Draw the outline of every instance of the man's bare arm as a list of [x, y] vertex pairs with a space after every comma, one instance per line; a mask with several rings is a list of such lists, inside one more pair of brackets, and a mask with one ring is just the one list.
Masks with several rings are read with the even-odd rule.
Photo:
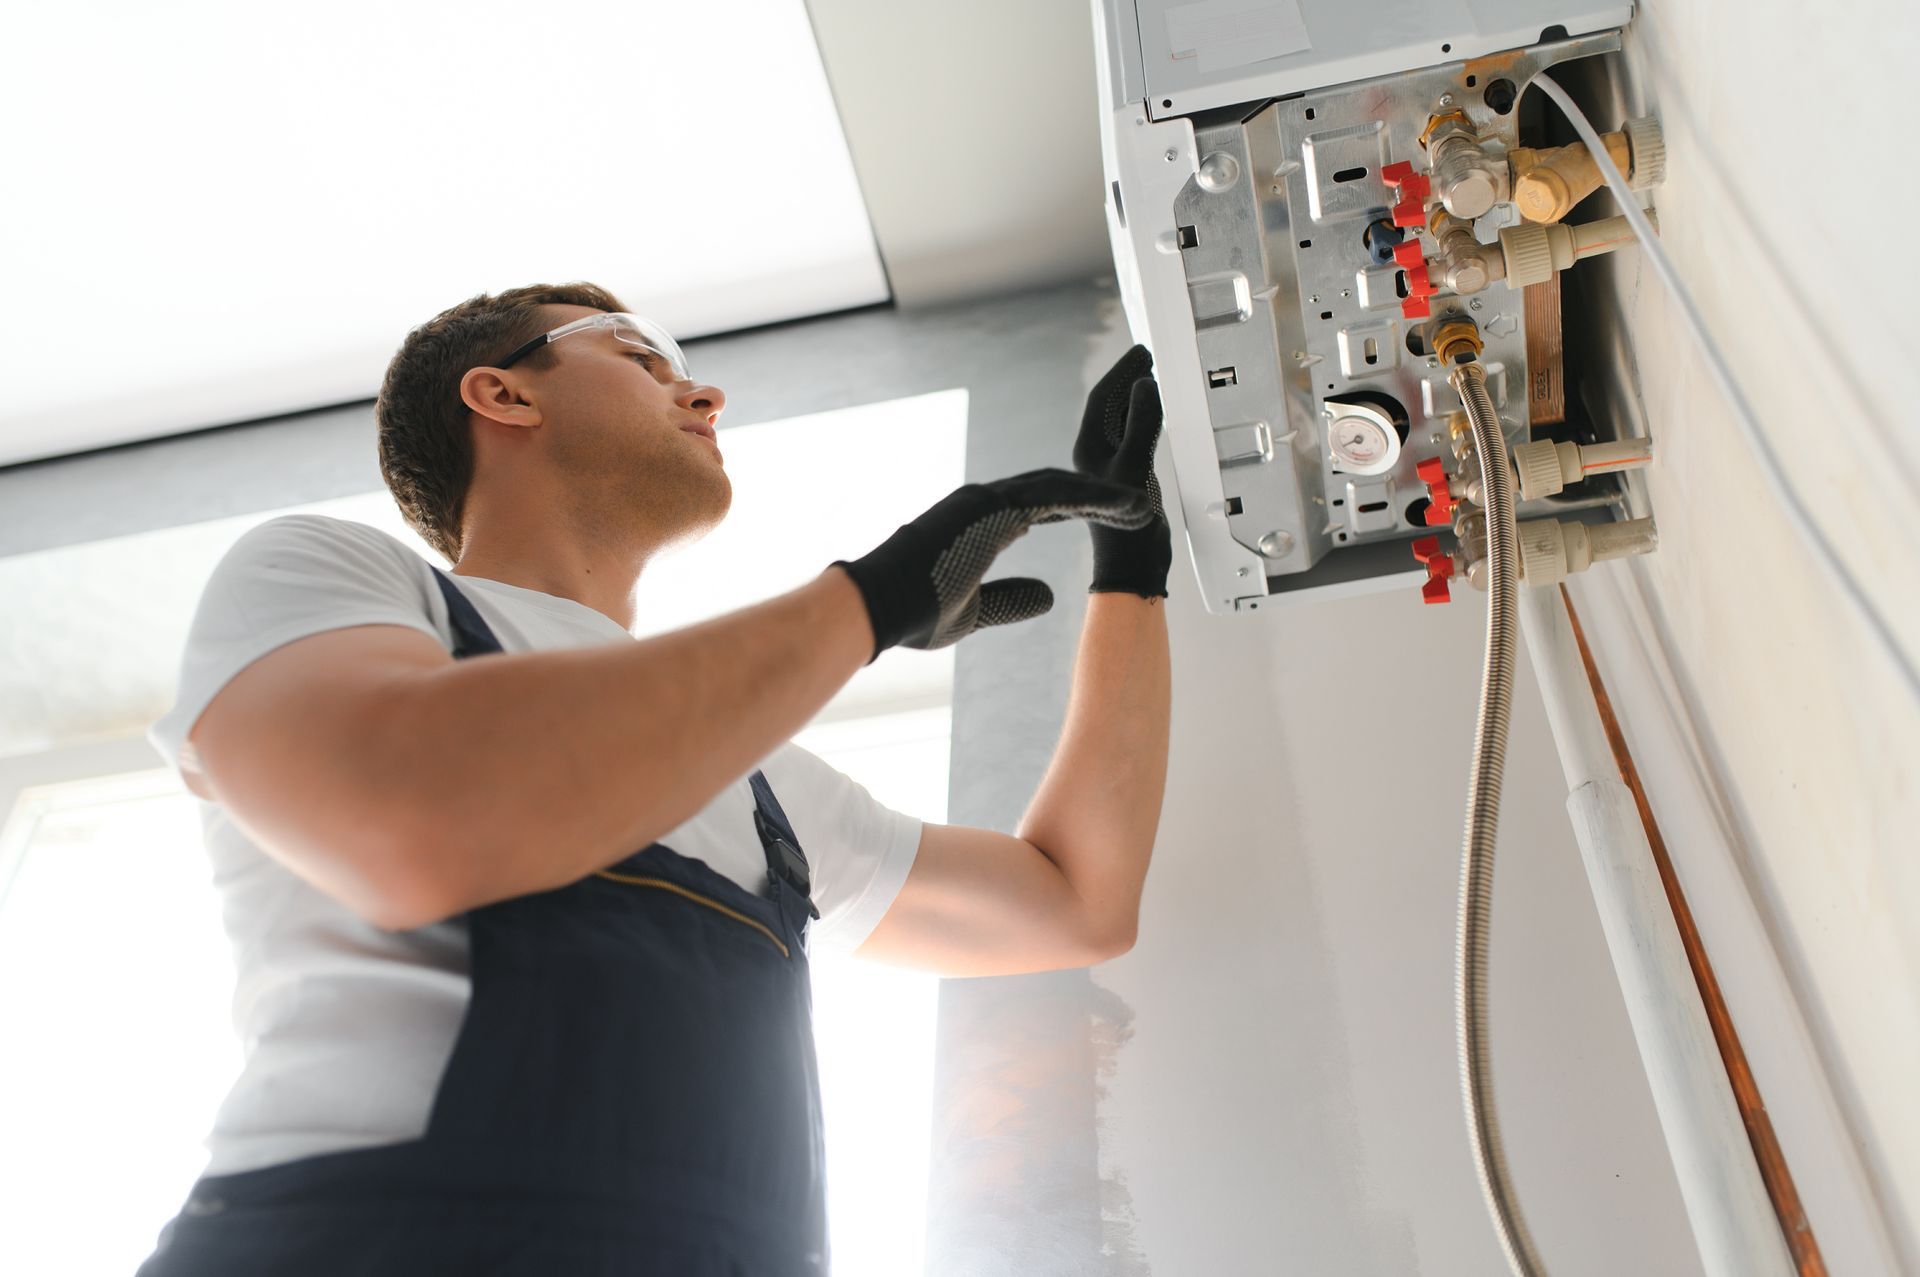
[[631, 645], [453, 660], [433, 639], [398, 625], [312, 636], [264, 657], [235, 677], [209, 705], [191, 736], [215, 796], [257, 841], [296, 871], [381, 926], [413, 927], [492, 901], [566, 885], [643, 847], [686, 820], [806, 723], [863, 664], [895, 644], [930, 649], [958, 641], [982, 625], [1012, 624], [1045, 611], [1052, 597], [1040, 581], [980, 581], [998, 553], [1035, 523], [1082, 517], [1134, 528], [1152, 517], [1146, 494], [1087, 476], [1042, 470], [957, 489], [858, 560], [836, 562], [810, 584], [766, 603]]
[[[561, 886], [645, 846], [696, 814], [720, 791], [801, 729], [869, 659], [874, 641], [859, 593], [844, 571], [830, 568], [806, 586], [753, 607], [627, 646], [536, 654], [513, 660], [459, 662], [418, 683], [398, 728], [416, 721], [433, 735], [414, 773], [428, 811], [461, 813], [447, 825], [455, 837], [435, 843], [451, 912], [534, 890]], [[460, 749], [461, 741], [488, 740], [493, 749]]]

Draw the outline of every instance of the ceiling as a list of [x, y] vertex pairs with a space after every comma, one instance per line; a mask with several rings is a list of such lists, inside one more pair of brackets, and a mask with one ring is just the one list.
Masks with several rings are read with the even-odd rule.
[[40, 6], [25, 12], [15, 47], [30, 50], [0, 87], [4, 136], [10, 171], [37, 196], [0, 207], [0, 288], [27, 303], [0, 314], [10, 393], [0, 411], [0, 466], [373, 397], [387, 359], [408, 327], [467, 296], [536, 281], [592, 279], [688, 339], [886, 301], [911, 308], [1086, 276], [1106, 267], [1089, 9], [1082, 2], [904, 6], [888, 0], [719, 0], [684, 6], [581, 0], [555, 10], [495, 0], [460, 5], [346, 3], [322, 11], [197, 0], [187, 5], [120, 9], [109, 24], [83, 6]]
[[6, 201], [0, 225], [0, 285], [17, 303], [0, 316], [10, 392], [0, 410], [0, 464], [370, 397], [406, 329], [470, 295], [538, 281], [592, 280], [687, 337], [887, 300], [886, 282], [802, 0], [738, 0], [689, 6], [582, 0], [553, 8], [490, 0], [451, 5], [354, 1], [321, 9], [190, 0], [157, 7], [118, 6], [110, 23], [87, 6], [37, 5], [20, 15], [28, 30], [0, 93], [0, 119], [25, 122], [4, 139], [9, 172], [37, 197]]
[[1089, 0], [970, 0], [966, 3], [902, 3], [898, 0], [806, 0], [898, 306], [912, 308], [1015, 291], [1109, 272], [1113, 261], [1105, 222], [1093, 30]]

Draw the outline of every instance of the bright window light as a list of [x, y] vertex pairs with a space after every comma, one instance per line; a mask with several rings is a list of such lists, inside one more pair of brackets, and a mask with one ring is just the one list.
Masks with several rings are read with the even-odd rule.
[[[815, 1025], [825, 1123], [830, 1246], [835, 1277], [900, 1277], [923, 1272], [926, 1201], [929, 1178], [938, 978], [924, 973], [825, 955], [812, 961]], [[865, 786], [881, 802], [934, 823], [946, 822], [951, 728], [951, 705], [884, 716], [821, 724], [797, 735], [795, 740]]]
[[574, 0], [556, 6], [492, 0], [436, 5], [353, 0], [318, 6], [265, 5], [237, 0], [179, 0], [166, 4], [10, 6], [0, 118], [22, 123], [5, 134], [9, 198], [0, 202], [0, 295], [34, 300], [0, 311], [10, 390], [0, 409], [0, 465], [374, 396], [385, 364], [408, 329], [471, 295], [534, 283], [591, 280], [685, 338], [886, 301], [888, 294], [870, 223], [803, 0], [704, 0], [696, 5]]
[[240, 1049], [227, 1015], [234, 977], [192, 802], [167, 771], [27, 791], [0, 840], [0, 874], [12, 863], [11, 879], [0, 884], [0, 1028], [8, 1045], [0, 1058], [0, 1198], [10, 1204], [0, 1238], [0, 1273], [132, 1274], [206, 1160], [200, 1142], [240, 1063]]

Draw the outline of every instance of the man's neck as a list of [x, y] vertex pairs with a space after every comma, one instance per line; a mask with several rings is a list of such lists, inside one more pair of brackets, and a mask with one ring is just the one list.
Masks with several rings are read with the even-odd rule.
[[643, 561], [556, 538], [550, 526], [543, 537], [515, 541], [509, 550], [489, 541], [470, 538], [453, 573], [495, 581], [575, 601], [604, 614], [625, 629], [631, 629], [635, 615], [634, 594]]

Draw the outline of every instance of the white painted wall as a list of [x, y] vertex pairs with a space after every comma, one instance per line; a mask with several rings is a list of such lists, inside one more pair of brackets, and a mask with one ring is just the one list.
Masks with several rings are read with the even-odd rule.
[[[1629, 253], [1606, 264], [1630, 321], [1636, 380], [1660, 458], [1648, 477], [1663, 544], [1658, 554], [1590, 599], [1644, 598], [1652, 639], [1674, 679], [1626, 721], [1646, 739], [1693, 734], [1674, 765], [1648, 773], [1654, 804], [1693, 831], [1675, 844], [1683, 880], [1699, 898], [1710, 949], [1747, 956], [1719, 967], [1833, 1272], [1920, 1272], [1920, 831], [1920, 705], [1784, 519], [1657, 278]], [[1778, 450], [1833, 541], [1900, 635], [1910, 659], [1920, 660], [1920, 567], [1910, 536], [1920, 510], [1920, 415], [1913, 406], [1912, 323], [1904, 317], [1920, 279], [1902, 219], [1920, 195], [1905, 143], [1920, 24], [1910, 3], [1861, 3], [1819, 8], [1725, 0], [1653, 0], [1628, 32], [1624, 108], [1658, 113], [1666, 133], [1670, 176], [1655, 194], [1663, 239]], [[1631, 635], [1618, 635], [1605, 652], [1624, 679], [1636, 678]]]

